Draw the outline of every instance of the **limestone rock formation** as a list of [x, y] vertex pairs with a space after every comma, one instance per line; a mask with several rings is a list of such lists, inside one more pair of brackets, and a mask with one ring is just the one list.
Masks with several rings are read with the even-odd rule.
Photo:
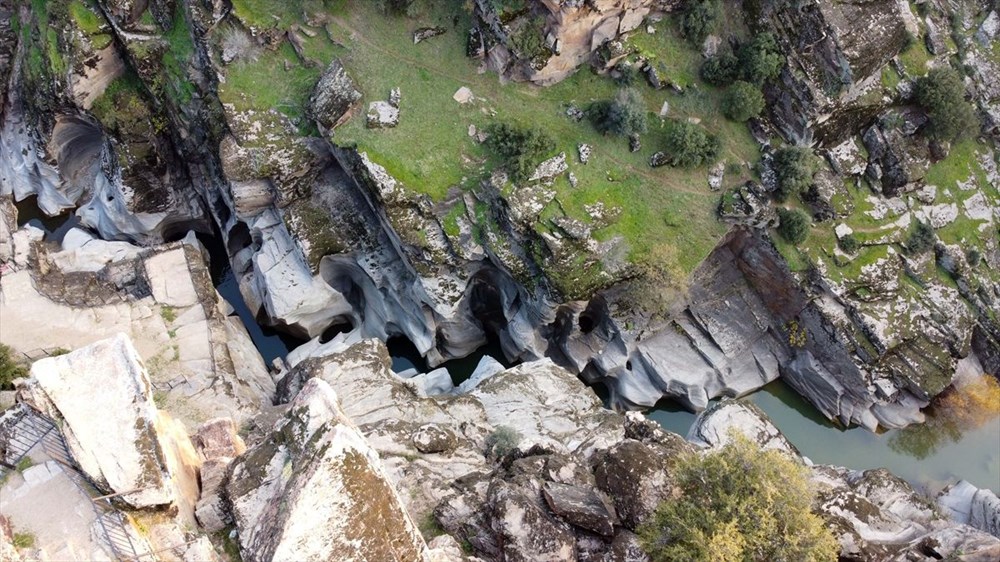
[[226, 488], [238, 532], [242, 558], [251, 561], [290, 560], [421, 560], [427, 557], [427, 548], [387, 477], [376, 453], [337, 405], [337, 396], [324, 381], [315, 378], [306, 384], [291, 404], [287, 415], [278, 421], [264, 441], [252, 447], [234, 465]]
[[964, 523], [1000, 538], [1000, 500], [994, 492], [988, 489], [978, 489], [968, 482], [963, 480], [944, 490], [937, 498], [937, 502], [941, 509], [950, 515], [952, 519], [960, 523]]
[[149, 377], [136, 351], [126, 336], [119, 335], [61, 356], [40, 360], [32, 366], [30, 379], [22, 391], [25, 401], [59, 422], [71, 453], [86, 474], [133, 507], [154, 507], [178, 502], [193, 482], [184, 480], [191, 476], [188, 470], [194, 454], [186, 435], [178, 437], [154, 404]]
[[225, 415], [241, 420], [256, 412], [262, 404], [270, 402], [274, 384], [239, 318], [229, 315], [228, 305], [215, 291], [200, 243], [194, 240], [144, 250], [126, 243], [95, 240], [78, 229], [66, 234], [63, 251], [49, 253], [45, 246], [22, 238], [15, 248], [26, 257], [16, 271], [8, 270], [0, 281], [0, 286], [6, 298], [0, 300], [0, 339], [27, 356], [38, 357], [57, 349], [80, 347], [121, 332], [128, 334], [145, 362], [154, 390], [178, 417], [192, 428], [210, 418]]

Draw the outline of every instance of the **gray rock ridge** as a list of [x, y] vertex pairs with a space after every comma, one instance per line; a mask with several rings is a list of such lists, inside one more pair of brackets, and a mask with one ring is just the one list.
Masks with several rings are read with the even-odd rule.
[[937, 505], [955, 521], [959, 523], [967, 524], [975, 528], [1000, 538], [1000, 498], [990, 489], [979, 489], [963, 480], [942, 491], [937, 498]]
[[907, 30], [905, 20], [912, 17], [906, 4], [888, 0], [861, 3], [813, 1], [795, 4], [764, 2], [754, 4], [756, 11], [748, 9], [747, 18], [762, 30], [774, 32], [789, 55], [789, 63], [777, 81], [766, 89], [770, 120], [785, 139], [796, 144], [809, 143], [815, 138], [823, 145], [834, 146], [876, 116], [887, 104], [881, 95], [874, 104], [866, 93], [880, 88], [879, 71], [904, 47]]
[[[278, 386], [278, 402], [290, 400], [308, 380], [321, 379], [336, 390], [344, 411], [381, 456], [392, 481], [401, 492], [408, 510], [415, 521], [433, 517], [450, 533], [470, 541], [481, 552], [498, 552], [504, 542], [510, 544], [508, 554], [529, 557], [538, 552], [562, 553], [559, 558], [570, 556], [579, 541], [593, 533], [584, 529], [597, 526], [606, 532], [615, 519], [607, 497], [598, 491], [603, 510], [589, 493], [584, 513], [559, 500], [561, 516], [548, 507], [541, 488], [545, 481], [591, 490], [586, 460], [622, 439], [626, 431], [624, 416], [607, 410], [572, 373], [546, 360], [532, 362], [494, 374], [465, 394], [430, 397], [421, 396], [409, 381], [392, 373], [386, 348], [379, 340], [364, 340], [325, 355], [303, 359], [287, 372]], [[504, 425], [519, 436], [511, 453], [502, 459], [486, 458], [487, 437]], [[576, 475], [589, 480], [576, 481]], [[532, 460], [517, 460], [525, 455]], [[502, 513], [515, 519], [505, 520]]]
[[[176, 153], [172, 140], [163, 132], [133, 127], [111, 135], [84, 111], [90, 107], [77, 107], [72, 99], [92, 95], [81, 88], [93, 87], [99, 95], [110, 80], [75, 82], [78, 91], [60, 90], [40, 92], [25, 74], [24, 61], [27, 44], [15, 41], [17, 48], [10, 69], [8, 86], [0, 119], [0, 195], [12, 195], [18, 200], [36, 194], [40, 208], [49, 216], [76, 208], [83, 224], [98, 231], [105, 239], [123, 239], [143, 243], [157, 243], [193, 227], [203, 230], [209, 229], [200, 199]], [[101, 57], [85, 42], [73, 55], [85, 63], [100, 64]], [[163, 115], [152, 115], [144, 108], [146, 119], [162, 119]]]

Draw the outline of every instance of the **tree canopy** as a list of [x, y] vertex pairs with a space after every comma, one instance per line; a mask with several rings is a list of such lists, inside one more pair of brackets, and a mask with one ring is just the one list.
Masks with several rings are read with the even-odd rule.
[[919, 79], [916, 85], [916, 100], [927, 111], [930, 122], [927, 130], [931, 135], [942, 140], [953, 141], [966, 134], [974, 134], [979, 126], [971, 104], [965, 100], [965, 89], [960, 75], [953, 69], [946, 67], [939, 67], [931, 70], [926, 76]]
[[639, 529], [641, 543], [655, 562], [768, 562], [780, 560], [807, 562], [836, 561], [838, 552], [837, 543], [820, 518], [811, 512], [813, 493], [808, 478], [808, 469], [785, 454], [774, 450], [764, 451], [741, 435], [733, 433], [729, 443], [720, 449], [703, 455], [693, 454], [680, 460], [676, 468], [681, 497], [661, 502], [651, 520]]

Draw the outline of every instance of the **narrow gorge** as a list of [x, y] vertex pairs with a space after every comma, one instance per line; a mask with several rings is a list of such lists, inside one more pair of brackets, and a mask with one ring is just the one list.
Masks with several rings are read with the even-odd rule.
[[685, 466], [746, 450], [781, 455], [804, 480], [806, 510], [832, 546], [817, 538], [812, 551], [753, 552], [752, 530], [737, 522], [739, 541], [717, 529], [684, 549], [691, 560], [996, 560], [1000, 550], [1000, 6], [986, 0], [865, 1], [707, 0], [0, 0], [0, 560], [673, 560], [683, 541], [662, 520], [686, 497]]

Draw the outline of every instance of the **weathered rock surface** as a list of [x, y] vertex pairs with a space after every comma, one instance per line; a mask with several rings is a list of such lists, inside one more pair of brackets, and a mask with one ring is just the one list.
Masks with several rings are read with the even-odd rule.
[[963, 480], [944, 490], [937, 498], [938, 506], [956, 522], [967, 524], [975, 528], [1000, 538], [1000, 500], [994, 492], [988, 489], [978, 489], [968, 482]]
[[793, 455], [799, 454], [796, 449], [767, 417], [761, 410], [751, 403], [737, 400], [724, 400], [701, 412], [691, 427], [687, 439], [695, 444], [712, 448], [726, 446], [731, 440], [730, 431], [737, 431], [766, 450], [774, 449]]
[[907, 31], [905, 21], [913, 17], [907, 4], [889, 0], [861, 3], [813, 1], [794, 5], [770, 2], [757, 4], [747, 8], [747, 16], [759, 29], [776, 34], [790, 60], [777, 82], [765, 89], [770, 120], [787, 140], [797, 142], [810, 139], [814, 133], [822, 144], [832, 146], [838, 144], [880, 112], [886, 105], [881, 96], [865, 95], [881, 88], [879, 72], [904, 47]]
[[121, 332], [128, 334], [146, 365], [155, 392], [161, 395], [169, 409], [193, 429], [203, 421], [222, 415], [242, 420], [258, 411], [261, 404], [270, 403], [274, 384], [240, 320], [229, 314], [229, 305], [216, 294], [200, 244], [192, 241], [143, 250], [125, 243], [93, 240], [79, 231], [71, 231], [64, 240], [65, 250], [48, 254], [44, 248], [26, 239], [16, 247], [26, 257], [16, 271], [7, 271], [0, 282], [5, 299], [0, 299], [0, 339], [28, 357], [38, 357], [57, 349], [80, 347]]
[[192, 461], [193, 451], [186, 435], [179, 439], [170, 426], [170, 420], [162, 416], [153, 402], [152, 389], [147, 373], [137, 353], [125, 335], [119, 335], [61, 356], [39, 360], [32, 366], [30, 379], [22, 391], [25, 401], [58, 421], [73, 456], [87, 475], [133, 507], [154, 507], [177, 502], [194, 482], [184, 480], [191, 475], [176, 469]]
[[[541, 85], [553, 84], [569, 76], [596, 51], [606, 43], [639, 27], [647, 15], [654, 11], [661, 12], [673, 11], [681, 3], [673, 0], [603, 0], [596, 2], [550, 2], [534, 1], [526, 3], [527, 10], [512, 19], [494, 4], [483, 0], [475, 2], [475, 14], [478, 20], [478, 30], [486, 39], [485, 43], [490, 47], [483, 55], [495, 71], [515, 80], [528, 80]], [[541, 52], [533, 53], [518, 52], [512, 37], [528, 33], [540, 34], [545, 46]]]
[[339, 408], [336, 395], [323, 380], [310, 380], [292, 403], [287, 415], [278, 421], [264, 441], [252, 447], [234, 465], [226, 488], [238, 532], [242, 557], [248, 561], [295, 560], [420, 560], [427, 557], [427, 548], [381, 465], [378, 455]]
[[351, 114], [362, 95], [358, 90], [354, 82], [338, 60], [333, 60], [328, 66], [320, 78], [310, 99], [309, 112], [318, 124], [331, 131], [337, 126], [343, 123]]

